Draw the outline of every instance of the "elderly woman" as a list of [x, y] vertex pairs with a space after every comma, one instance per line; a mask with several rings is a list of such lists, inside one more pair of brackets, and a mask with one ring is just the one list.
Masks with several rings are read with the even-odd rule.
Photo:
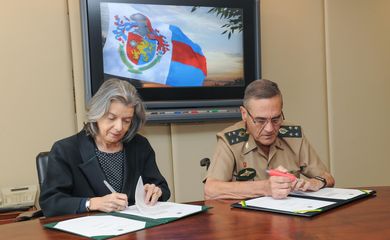
[[152, 205], [159, 201], [165, 201], [169, 199], [170, 193], [167, 183], [157, 167], [155, 160], [155, 154], [147, 139], [137, 133], [145, 121], [145, 110], [135, 88], [128, 82], [116, 79], [111, 79], [104, 82], [98, 91], [91, 100], [87, 109], [87, 122], [83, 130], [73, 136], [57, 141], [53, 146], [49, 154], [47, 176], [41, 187], [40, 204], [45, 216], [52, 216], [79, 213], [95, 210], [105, 212], [121, 210], [134, 203], [136, 185], [139, 177], [143, 178], [145, 193], [145, 203]]

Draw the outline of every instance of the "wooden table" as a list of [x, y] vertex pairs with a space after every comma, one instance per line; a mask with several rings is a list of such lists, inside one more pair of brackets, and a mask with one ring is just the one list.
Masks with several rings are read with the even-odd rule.
[[[377, 196], [360, 200], [329, 211], [312, 218], [308, 218], [284, 215], [280, 214], [230, 208], [230, 204], [237, 201], [225, 200], [197, 202], [192, 204], [205, 204], [214, 208], [205, 212], [163, 225], [120, 236], [114, 239], [145, 239], [149, 240], [158, 239], [246, 239], [286, 240], [291, 239], [314, 239], [318, 240], [327, 239], [352, 239], [356, 240], [363, 239], [375, 240], [380, 239], [390, 239], [390, 186], [382, 187], [363, 188], [377, 190]], [[37, 219], [28, 221], [2, 225], [0, 227], [0, 239], [85, 239], [78, 236], [58, 231], [43, 228], [42, 224], [76, 216], [71, 216], [43, 219]]]
[[0, 225], [10, 223], [12, 223], [16, 221], [16, 217], [21, 213], [23, 212], [20, 211], [11, 211], [13, 212], [0, 213]]
[[34, 211], [37, 209], [34, 207], [29, 208], [31, 209], [25, 210], [20, 210], [8, 212], [2, 213], [0, 213], [0, 225], [5, 224], [16, 222], [19, 215], [28, 211]]

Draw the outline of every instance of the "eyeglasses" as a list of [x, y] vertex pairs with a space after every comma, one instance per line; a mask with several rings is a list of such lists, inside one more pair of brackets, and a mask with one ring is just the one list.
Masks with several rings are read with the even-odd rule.
[[282, 110], [281, 114], [275, 117], [271, 118], [266, 118], [258, 117], [254, 118], [247, 108], [244, 107], [252, 120], [253, 124], [258, 128], [262, 128], [264, 127], [270, 122], [274, 127], [277, 126], [281, 125], [281, 124], [285, 118]]

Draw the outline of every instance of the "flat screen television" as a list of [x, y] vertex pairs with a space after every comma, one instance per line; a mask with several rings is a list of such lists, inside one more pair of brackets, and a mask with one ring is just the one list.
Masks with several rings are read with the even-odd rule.
[[104, 81], [113, 77], [129, 81], [136, 87], [146, 106], [148, 122], [171, 122], [233, 119], [240, 118], [239, 107], [242, 103], [242, 99], [245, 87], [253, 80], [261, 78], [260, 43], [259, 0], [82, 0], [81, 5], [82, 17], [86, 100], [88, 101]]

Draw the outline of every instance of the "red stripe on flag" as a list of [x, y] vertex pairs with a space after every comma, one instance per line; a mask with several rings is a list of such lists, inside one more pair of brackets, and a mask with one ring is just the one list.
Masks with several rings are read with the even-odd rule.
[[193, 50], [190, 46], [184, 43], [177, 41], [172, 41], [172, 61], [174, 61], [193, 66], [202, 70], [206, 77], [207, 75], [207, 69], [206, 60], [205, 56], [201, 55], [194, 51]]

